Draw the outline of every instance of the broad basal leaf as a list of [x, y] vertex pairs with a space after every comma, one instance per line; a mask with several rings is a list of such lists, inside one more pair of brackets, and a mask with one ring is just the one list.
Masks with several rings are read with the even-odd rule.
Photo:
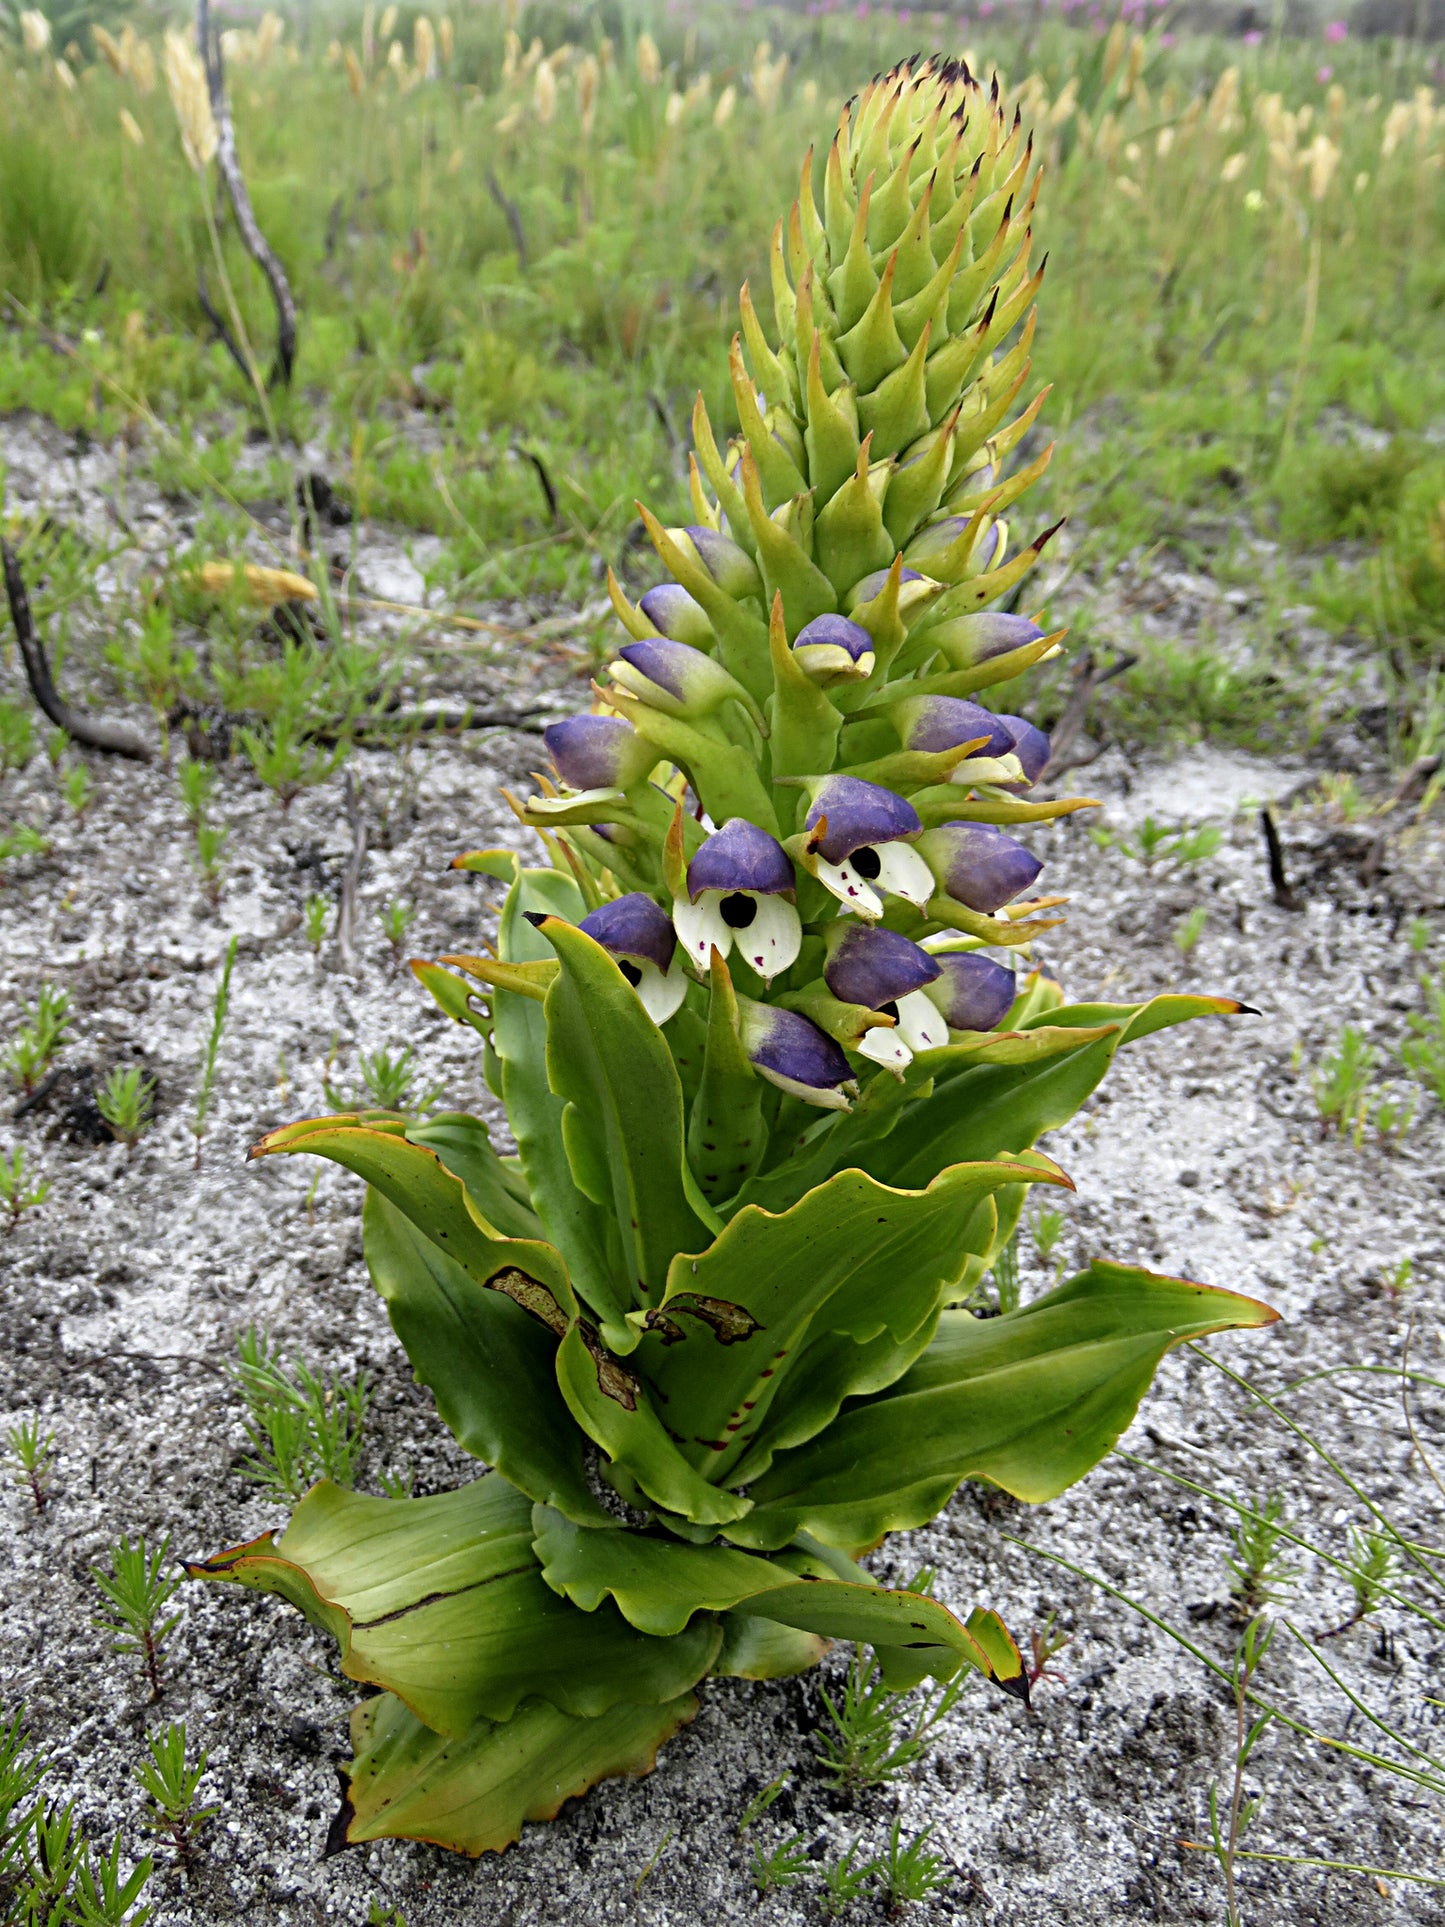
[[887, 1332], [896, 1343], [905, 1340], [933, 1314], [944, 1291], [960, 1276], [974, 1237], [990, 1240], [994, 1221], [979, 1209], [1000, 1185], [1068, 1181], [1053, 1165], [1011, 1161], [955, 1166], [925, 1191], [892, 1190], [859, 1171], [840, 1172], [779, 1217], [751, 1205], [739, 1211], [705, 1252], [674, 1258], [656, 1325], [638, 1352], [682, 1449], [710, 1479], [725, 1475], [758, 1430], [810, 1332], [841, 1332], [861, 1345]]
[[540, 926], [563, 966], [545, 1004], [548, 1074], [553, 1090], [567, 1102], [562, 1132], [577, 1184], [614, 1218], [621, 1235], [627, 1276], [636, 1304], [653, 1303], [662, 1291], [673, 1254], [705, 1244], [711, 1230], [688, 1200], [685, 1176], [682, 1092], [669, 1046], [613, 958], [587, 933], [552, 917]]
[[456, 1738], [481, 1719], [508, 1720], [523, 1699], [535, 1695], [576, 1716], [599, 1716], [623, 1701], [652, 1704], [674, 1700], [707, 1671], [721, 1644], [721, 1627], [704, 1616], [674, 1639], [653, 1639], [630, 1626], [610, 1602], [599, 1613], [582, 1613], [545, 1584], [532, 1545], [532, 1505], [500, 1475], [490, 1474], [455, 1492], [421, 1499], [392, 1500], [360, 1495], [324, 1482], [307, 1495], [279, 1541], [272, 1533], [190, 1569], [194, 1576], [229, 1579], [260, 1591], [278, 1592], [340, 1641], [342, 1670], [349, 1678], [392, 1691], [427, 1727]]
[[493, 1148], [484, 1120], [462, 1113], [443, 1113], [407, 1127], [408, 1140], [434, 1150], [449, 1170], [462, 1179], [475, 1206], [486, 1221], [507, 1237], [539, 1239], [545, 1235], [538, 1215], [532, 1210], [520, 1167], [501, 1158]]
[[1059, 1289], [1009, 1315], [984, 1321], [964, 1312], [944, 1312], [934, 1341], [922, 1358], [889, 1390], [843, 1411], [828, 1430], [801, 1448], [781, 1453], [751, 1488], [755, 1509], [729, 1529], [729, 1538], [759, 1547], [785, 1546], [800, 1529], [841, 1548], [867, 1547], [888, 1530], [918, 1526], [934, 1515], [965, 1476], [988, 1479], [1017, 1497], [1037, 1502], [1057, 1495], [1104, 1457], [1130, 1422], [1162, 1354], [1176, 1343], [1211, 1331], [1268, 1324], [1277, 1314], [1253, 1299], [1128, 1267], [1097, 1263]]
[[523, 1822], [553, 1819], [567, 1799], [579, 1796], [605, 1777], [651, 1772], [661, 1744], [696, 1714], [697, 1699], [690, 1692], [664, 1705], [618, 1705], [598, 1718], [575, 1718], [542, 1700], [525, 1700], [510, 1720], [499, 1724], [481, 1719], [459, 1738], [432, 1733], [391, 1693], [367, 1700], [352, 1713], [353, 1762], [348, 1772], [348, 1793], [330, 1834], [328, 1849], [383, 1838], [412, 1838], [470, 1854], [499, 1851], [518, 1839]]

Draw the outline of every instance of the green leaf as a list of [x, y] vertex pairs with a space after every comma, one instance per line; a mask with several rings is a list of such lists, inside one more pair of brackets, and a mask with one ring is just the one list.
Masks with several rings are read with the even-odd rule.
[[1058, 1128], [1072, 1117], [1100, 1082], [1120, 1044], [1193, 1017], [1234, 1012], [1240, 1007], [1229, 1000], [1170, 996], [1136, 1006], [1067, 1006], [1039, 1012], [1037, 1022], [1055, 1030], [1082, 1029], [1093, 1032], [1075, 1047], [1023, 1065], [996, 1064], [965, 1068], [935, 1080], [933, 1093], [912, 1107], [894, 1130], [865, 1160], [868, 1170], [885, 1182], [902, 1186], [925, 1185], [941, 1166], [1025, 1150], [1046, 1130]]
[[829, 1559], [795, 1548], [773, 1560], [722, 1546], [697, 1546], [628, 1531], [598, 1531], [575, 1526], [541, 1506], [536, 1511], [536, 1546], [547, 1582], [587, 1612], [612, 1596], [630, 1624], [659, 1636], [678, 1633], [699, 1611], [724, 1611], [744, 1605], [748, 1614], [816, 1635], [928, 1652], [929, 1669], [946, 1678], [966, 1663], [992, 1677], [991, 1665], [981, 1645], [946, 1607], [927, 1596], [876, 1586], [863, 1573], [859, 1579], [840, 1578]]
[[711, 1671], [713, 1676], [765, 1680], [787, 1677], [809, 1671], [827, 1653], [829, 1642], [821, 1637], [741, 1612], [730, 1612], [721, 1616], [722, 1642]]
[[1099, 1262], [1064, 1285], [1012, 1314], [984, 1321], [964, 1312], [944, 1312], [933, 1344], [892, 1388], [844, 1412], [826, 1432], [799, 1449], [782, 1452], [751, 1489], [756, 1508], [728, 1536], [759, 1547], [785, 1545], [802, 1528], [826, 1543], [848, 1548], [870, 1545], [887, 1531], [918, 1526], [938, 1512], [964, 1477], [983, 1478], [1032, 1503], [1055, 1497], [1105, 1456], [1130, 1422], [1165, 1350], [1190, 1337], [1271, 1323], [1277, 1314], [1253, 1299], [1128, 1267]]
[[705, 1197], [713, 1204], [734, 1195], [753, 1172], [767, 1145], [767, 1131], [762, 1117], [761, 1087], [739, 1038], [737, 999], [726, 963], [715, 949], [711, 960], [710, 1003], [702, 1077], [690, 1111], [686, 1157]]
[[605, 1518], [586, 1481], [583, 1439], [564, 1402], [556, 1378], [557, 1335], [548, 1323], [502, 1289], [485, 1289], [378, 1192], [371, 1191], [363, 1215], [367, 1262], [418, 1380], [432, 1391], [442, 1420], [465, 1450], [496, 1468], [530, 1497], [546, 1500], [577, 1520]]
[[566, 1334], [556, 1353], [556, 1374], [564, 1398], [577, 1423], [614, 1463], [630, 1473], [644, 1494], [656, 1504], [702, 1526], [720, 1525], [743, 1515], [750, 1501], [712, 1485], [689, 1462], [655, 1412], [645, 1381], [605, 1350], [594, 1328], [579, 1320]]
[[651, 1772], [661, 1744], [695, 1715], [698, 1701], [690, 1692], [664, 1705], [616, 1705], [604, 1716], [579, 1720], [538, 1699], [525, 1701], [508, 1722], [478, 1721], [462, 1738], [448, 1738], [429, 1731], [393, 1694], [380, 1694], [353, 1710], [351, 1731], [355, 1758], [348, 1774], [348, 1793], [330, 1835], [333, 1846], [394, 1837], [416, 1839], [473, 1855], [503, 1849], [518, 1839], [523, 1822], [553, 1819], [567, 1799], [579, 1796], [605, 1777]]
[[[494, 1044], [502, 1065], [502, 1094], [510, 1127], [516, 1140], [533, 1205], [551, 1240], [563, 1254], [576, 1289], [602, 1323], [613, 1348], [628, 1349], [633, 1341], [623, 1321], [631, 1293], [619, 1284], [620, 1245], [609, 1216], [577, 1187], [562, 1137], [563, 1099], [554, 1094], [547, 1079], [547, 1025], [543, 1005], [526, 995], [500, 988], [493, 994]], [[519, 963], [557, 962], [552, 948], [526, 919], [528, 914], [553, 914], [576, 921], [586, 912], [577, 886], [557, 871], [525, 870], [514, 859], [515, 880], [507, 897], [499, 924], [499, 948], [504, 961]]]
[[414, 974], [446, 1015], [456, 1023], [468, 1025], [485, 1037], [490, 1033], [490, 1022], [473, 1008], [471, 1000], [474, 994], [464, 979], [434, 961], [413, 959], [410, 966]]
[[961, 1273], [972, 1236], [992, 1239], [993, 1219], [978, 1208], [1001, 1185], [1046, 1181], [1068, 1185], [1056, 1167], [1011, 1161], [950, 1168], [926, 1191], [891, 1190], [856, 1169], [838, 1173], [779, 1217], [747, 1205], [700, 1256], [674, 1258], [660, 1314], [674, 1329], [645, 1337], [638, 1353], [686, 1453], [709, 1478], [720, 1478], [734, 1465], [763, 1421], [810, 1331], [833, 1331], [864, 1344], [886, 1330], [898, 1343], [920, 1328]]
[[507, 1238], [537, 1239], [544, 1236], [540, 1220], [526, 1200], [524, 1179], [516, 1168], [507, 1166], [494, 1150], [484, 1120], [462, 1113], [439, 1113], [423, 1124], [408, 1126], [408, 1140], [434, 1150], [448, 1170], [461, 1179], [480, 1214]]
[[577, 1181], [614, 1218], [622, 1237], [626, 1274], [638, 1304], [653, 1302], [661, 1294], [673, 1254], [705, 1244], [710, 1233], [688, 1200], [684, 1179], [682, 1092], [669, 1046], [614, 960], [590, 935], [559, 919], [549, 917], [541, 927], [563, 966], [545, 1004], [548, 1073], [553, 1091], [568, 1103], [562, 1129]]
[[598, 1613], [581, 1613], [544, 1583], [533, 1547], [530, 1501], [496, 1473], [451, 1493], [419, 1499], [391, 1500], [356, 1494], [324, 1482], [307, 1494], [280, 1540], [270, 1533], [190, 1570], [194, 1576], [228, 1579], [259, 1591], [279, 1593], [339, 1640], [345, 1676], [393, 1692], [432, 1730], [458, 1738], [479, 1719], [509, 1720], [523, 1699], [536, 1695], [574, 1716], [597, 1716], [626, 1701], [654, 1704], [673, 1700], [707, 1672], [721, 1645], [721, 1628], [704, 1616], [673, 1640], [654, 1639], [630, 1626], [611, 1603]]

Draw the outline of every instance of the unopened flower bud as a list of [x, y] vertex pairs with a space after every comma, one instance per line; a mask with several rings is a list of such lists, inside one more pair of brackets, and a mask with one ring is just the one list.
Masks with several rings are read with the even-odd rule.
[[738, 997], [740, 1039], [756, 1072], [774, 1085], [821, 1108], [846, 1109], [849, 1103], [841, 1087], [851, 1082], [853, 1073], [839, 1044], [799, 1012]]
[[793, 642], [793, 650], [800, 667], [817, 681], [864, 680], [871, 674], [875, 665], [875, 646], [873, 637], [860, 625], [840, 615], [824, 614], [805, 625]]
[[705, 649], [711, 647], [715, 639], [709, 620], [701, 607], [687, 591], [676, 583], [663, 583], [642, 595], [639, 607], [660, 635], [674, 641]]
[[1016, 994], [1015, 972], [973, 951], [938, 954], [933, 960], [940, 966], [940, 976], [927, 986], [926, 993], [952, 1029], [975, 1032], [995, 1030], [1013, 1004]]
[[1028, 849], [993, 826], [981, 823], [952, 823], [924, 833], [917, 845], [945, 893], [956, 901], [981, 914], [992, 915], [1032, 885], [1044, 866]]
[[583, 790], [614, 788], [626, 789], [644, 778], [658, 761], [657, 753], [624, 718], [587, 713], [549, 725], [542, 734], [560, 781], [570, 789]]
[[686, 978], [675, 962], [676, 940], [671, 920], [652, 898], [641, 892], [632, 892], [608, 902], [582, 919], [580, 928], [617, 959], [619, 968], [657, 1024], [666, 1022], [681, 1005], [686, 991]]

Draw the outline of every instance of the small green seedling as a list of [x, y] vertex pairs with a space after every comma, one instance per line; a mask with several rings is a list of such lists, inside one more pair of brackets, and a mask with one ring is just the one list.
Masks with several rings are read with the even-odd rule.
[[822, 1910], [828, 1919], [837, 1919], [861, 1896], [872, 1878], [872, 1863], [858, 1863], [856, 1859], [861, 1837], [854, 1839], [843, 1854], [824, 1868], [824, 1889], [821, 1899]]
[[218, 907], [220, 902], [225, 849], [230, 833], [227, 827], [202, 822], [197, 826], [195, 836], [195, 861], [201, 876], [203, 892], [213, 908]]
[[806, 1849], [798, 1836], [792, 1834], [770, 1851], [766, 1851], [759, 1845], [753, 1845], [750, 1856], [750, 1873], [759, 1896], [794, 1885], [808, 1869], [809, 1861]]
[[23, 1147], [17, 1145], [8, 1159], [0, 1152], [0, 1203], [9, 1214], [5, 1229], [7, 1237], [13, 1232], [26, 1211], [38, 1208], [50, 1194], [52, 1187], [49, 1179], [31, 1179], [26, 1172], [26, 1157]]
[[416, 908], [402, 899], [392, 899], [378, 914], [385, 935], [391, 947], [393, 968], [399, 968], [401, 962], [408, 933], [416, 917]]
[[1173, 942], [1182, 955], [1188, 956], [1198, 944], [1208, 919], [1207, 906], [1195, 905], [1176, 925], [1173, 932]]
[[36, 1763], [27, 1750], [27, 1736], [23, 1728], [23, 1709], [17, 1709], [7, 1725], [0, 1720], [0, 1892], [12, 1886], [29, 1833], [39, 1813], [39, 1806], [32, 1797], [49, 1769]]
[[238, 733], [241, 747], [259, 780], [274, 793], [284, 814], [304, 788], [316, 786], [327, 779], [345, 758], [346, 746], [341, 744], [330, 753], [305, 745], [294, 717], [283, 713], [262, 729], [245, 728]]
[[43, 855], [48, 847], [46, 838], [31, 827], [23, 825], [14, 825], [0, 831], [0, 881], [7, 865], [15, 859]]
[[1042, 1626], [1033, 1628], [1029, 1635], [1030, 1657], [1025, 1669], [1030, 1690], [1046, 1678], [1065, 1684], [1064, 1676], [1052, 1668], [1051, 1661], [1072, 1642], [1072, 1634], [1055, 1629], [1055, 1614], [1051, 1612], [1047, 1615]]
[[639, 1893], [643, 1885], [658, 1865], [676, 1835], [676, 1829], [670, 1827], [664, 1833], [658, 1845], [633, 1882], [634, 1895]]
[[29, 1494], [37, 1515], [43, 1512], [51, 1497], [50, 1472], [56, 1455], [54, 1431], [41, 1431], [39, 1419], [31, 1418], [9, 1428], [5, 1436], [6, 1449], [5, 1458], [17, 1481]]
[[1413, 1259], [1408, 1255], [1401, 1258], [1392, 1269], [1381, 1271], [1378, 1277], [1378, 1283], [1392, 1307], [1397, 1307], [1405, 1296], [1413, 1287]]
[[892, 1913], [900, 1912], [906, 1905], [924, 1900], [946, 1880], [947, 1874], [941, 1857], [926, 1850], [933, 1830], [931, 1825], [905, 1844], [901, 1836], [901, 1821], [894, 1817], [886, 1848], [869, 1863], [868, 1870], [881, 1883]]
[[253, 1454], [239, 1467], [243, 1475], [278, 1497], [298, 1501], [319, 1476], [346, 1488], [352, 1488], [364, 1443], [363, 1430], [371, 1393], [364, 1375], [352, 1380], [320, 1375], [296, 1358], [288, 1371], [254, 1327], [240, 1337], [234, 1379], [247, 1408], [246, 1432]]
[[1113, 848], [1150, 868], [1157, 862], [1170, 861], [1186, 867], [1205, 860], [1219, 849], [1223, 840], [1223, 829], [1214, 823], [1174, 831], [1151, 816], [1146, 816], [1131, 838], [1102, 828], [1091, 832], [1094, 841], [1101, 848]]
[[178, 764], [177, 777], [184, 811], [193, 828], [198, 828], [207, 818], [216, 780], [214, 767], [202, 760], [187, 757]]
[[1036, 1212], [1032, 1222], [1032, 1236], [1039, 1259], [1046, 1266], [1050, 1265], [1067, 1223], [1066, 1215], [1060, 1210], [1044, 1207]]
[[87, 767], [83, 764], [76, 764], [66, 772], [62, 786], [65, 801], [74, 813], [78, 821], [83, 820], [85, 812], [93, 798], [93, 780]]
[[46, 983], [41, 989], [35, 1005], [27, 1014], [28, 1020], [18, 1032], [4, 1060], [6, 1067], [28, 1096], [33, 1092], [59, 1055], [70, 1029], [70, 992]]
[[1359, 1134], [1367, 1112], [1370, 1079], [1378, 1057], [1376, 1049], [1365, 1042], [1363, 1032], [1356, 1026], [1344, 1025], [1335, 1048], [1323, 1056], [1312, 1074], [1311, 1081], [1323, 1133], [1334, 1129], [1344, 1134]]
[[[861, 1647], [856, 1650], [838, 1702], [823, 1688], [822, 1697], [833, 1731], [824, 1734], [819, 1745], [820, 1760], [827, 1783], [837, 1789], [853, 1791], [885, 1785], [905, 1775], [927, 1751], [935, 1727], [950, 1712], [966, 1687], [961, 1676], [921, 1698], [906, 1730], [900, 1730], [908, 1716], [908, 1694], [887, 1687], [875, 1655]], [[922, 1580], [911, 1589], [922, 1590]]]
[[370, 1903], [367, 1918], [366, 1927], [407, 1927], [405, 1916], [400, 1908], [386, 1908], [379, 1899], [373, 1898]]
[[1427, 975], [1421, 978], [1421, 988], [1426, 1004], [1425, 1012], [1411, 1013], [1408, 1021], [1412, 1036], [1401, 1047], [1401, 1058], [1412, 1075], [1433, 1093], [1438, 1103], [1445, 1105], [1445, 971], [1433, 977]]
[[228, 945], [214, 1002], [212, 1021], [203, 1057], [191, 1130], [196, 1142], [194, 1170], [201, 1169], [202, 1144], [207, 1125], [214, 1086], [217, 1058], [228, 1012], [231, 979], [239, 938], [233, 935]]
[[322, 1082], [327, 1100], [341, 1110], [372, 1108], [420, 1117], [438, 1102], [444, 1092], [440, 1084], [417, 1089], [418, 1076], [414, 1049], [409, 1045], [396, 1050], [383, 1046], [370, 1053], [362, 1053], [360, 1059], [362, 1091], [346, 1093], [334, 1088], [328, 1077]]
[[787, 1774], [781, 1774], [762, 1788], [751, 1798], [738, 1823], [737, 1833], [740, 1838], [779, 1798], [788, 1786]]
[[1414, 955], [1422, 955], [1430, 946], [1433, 935], [1430, 923], [1423, 917], [1414, 917], [1408, 926], [1407, 939], [1410, 949]]
[[178, 1612], [166, 1615], [166, 1608], [179, 1587], [179, 1575], [166, 1569], [170, 1559], [170, 1537], [168, 1532], [157, 1547], [148, 1550], [143, 1534], [132, 1547], [126, 1535], [110, 1553], [110, 1573], [93, 1566], [90, 1572], [106, 1603], [94, 1623], [112, 1636], [111, 1652], [139, 1657], [150, 1685], [152, 1704], [160, 1699], [163, 1688], [162, 1659], [166, 1643], [182, 1615]]
[[1233, 1552], [1225, 1557], [1232, 1576], [1230, 1588], [1238, 1616], [1252, 1620], [1288, 1594], [1301, 1569], [1290, 1563], [1282, 1549], [1285, 1529], [1280, 1517], [1283, 1501], [1279, 1495], [1273, 1495], [1260, 1507], [1242, 1517], [1233, 1537]]
[[96, 1097], [97, 1108], [115, 1138], [126, 1146], [129, 1155], [133, 1155], [136, 1146], [152, 1122], [155, 1082], [137, 1067], [122, 1068], [118, 1066], [112, 1069]]
[[33, 718], [29, 709], [13, 702], [0, 700], [0, 773], [23, 769], [30, 759], [34, 749], [34, 731]]
[[137, 1764], [134, 1775], [149, 1798], [148, 1823], [152, 1831], [169, 1837], [188, 1882], [194, 1881], [196, 1842], [201, 1829], [220, 1809], [216, 1806], [197, 1807], [195, 1800], [207, 1763], [207, 1752], [202, 1748], [194, 1765], [187, 1762], [187, 1736], [184, 1722], [176, 1722], [149, 1740], [149, 1758]]
[[1388, 1089], [1377, 1098], [1371, 1118], [1371, 1122], [1381, 1143], [1398, 1147], [1412, 1128], [1418, 1109], [1418, 1096], [1416, 1092], [1401, 1093]]
[[994, 1288], [995, 1308], [1000, 1315], [1017, 1310], [1021, 1300], [1021, 1288], [1017, 1234], [1011, 1236], [995, 1258], [991, 1271]]
[[153, 1870], [154, 1860], [149, 1854], [136, 1862], [127, 1876], [122, 1874], [120, 1835], [114, 1837], [109, 1853], [97, 1859], [87, 1850], [79, 1869], [77, 1880], [68, 1900], [76, 1927], [143, 1927], [153, 1916], [154, 1908], [138, 1904]]
[[28, 1838], [22, 1845], [18, 1913], [6, 1917], [46, 1927], [66, 1920], [69, 1914], [68, 1900], [86, 1855], [86, 1842], [76, 1822], [75, 1803], [61, 1807], [58, 1803], [43, 1804], [33, 1815]]
[[325, 938], [327, 929], [334, 907], [330, 899], [325, 894], [313, 893], [306, 897], [303, 913], [303, 925], [306, 939], [314, 951], [318, 953]]
[[58, 770], [71, 743], [69, 732], [62, 727], [56, 726], [49, 731], [46, 738], [46, 755], [53, 769]]
[[1397, 1567], [1399, 1554], [1398, 1544], [1391, 1535], [1379, 1529], [1358, 1530], [1351, 1529], [1348, 1557], [1349, 1567], [1348, 1576], [1354, 1597], [1354, 1607], [1346, 1619], [1318, 1636], [1321, 1640], [1337, 1637], [1347, 1632], [1378, 1609]]
[[1242, 1927], [1236, 1892], [1235, 1864], [1240, 1842], [1262, 1805], [1263, 1795], [1244, 1796], [1245, 1766], [1256, 1744], [1277, 1716], [1271, 1708], [1249, 1723], [1251, 1686], [1272, 1644], [1278, 1624], [1256, 1617], [1248, 1622], [1234, 1657], [1231, 1680], [1236, 1711], [1238, 1740], [1233, 1765], [1233, 1785], [1227, 1815], [1220, 1817], [1217, 1783], [1210, 1783], [1208, 1802], [1212, 1846], [1224, 1879], [1227, 1927]]

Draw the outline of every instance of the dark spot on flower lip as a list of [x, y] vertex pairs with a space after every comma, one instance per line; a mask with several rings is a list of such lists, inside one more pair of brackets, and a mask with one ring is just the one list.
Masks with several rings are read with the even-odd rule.
[[755, 920], [757, 912], [756, 898], [747, 893], [734, 890], [719, 901], [719, 913], [729, 928], [739, 930], [749, 928]]
[[876, 880], [881, 870], [881, 860], [875, 848], [865, 846], [852, 853], [850, 860], [853, 868], [858, 875], [869, 881]]
[[626, 959], [618, 959], [618, 968], [627, 982], [635, 988], [640, 984], [642, 973], [639, 967]]

